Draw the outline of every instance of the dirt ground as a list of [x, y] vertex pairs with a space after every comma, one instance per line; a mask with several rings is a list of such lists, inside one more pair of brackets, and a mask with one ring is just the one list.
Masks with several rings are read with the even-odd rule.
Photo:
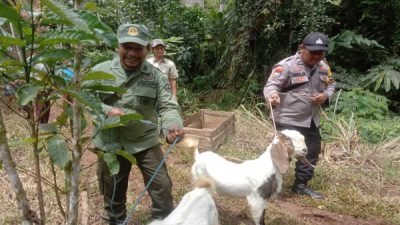
[[[267, 211], [265, 220], [267, 225], [356, 225], [387, 225], [379, 219], [367, 219], [358, 218], [348, 215], [334, 213], [322, 207], [312, 207], [303, 205], [295, 200], [299, 197], [292, 195], [286, 191], [286, 193], [282, 193], [279, 199], [273, 200], [267, 203]], [[96, 174], [97, 160], [97, 156], [93, 153], [89, 151], [85, 151], [83, 155], [82, 164], [82, 179], [80, 199], [80, 224], [85, 225], [106, 225], [102, 219], [103, 205], [102, 195], [99, 194]], [[167, 162], [168, 168], [173, 184], [173, 194], [176, 206], [182, 196], [191, 189], [190, 179], [190, 170], [192, 163], [192, 153], [188, 152], [184, 149], [174, 149], [168, 157]], [[253, 225], [246, 199], [234, 199], [227, 197], [216, 195], [215, 199], [217, 206], [221, 225]], [[2, 201], [0, 204], [0, 219], [6, 217], [1, 224], [5, 224], [14, 225], [17, 212], [11, 190], [9, 186], [3, 169], [0, 173], [0, 194]], [[128, 189], [128, 208], [131, 208], [136, 199], [145, 187], [139, 171], [136, 167], [133, 167], [130, 177], [130, 181]], [[149, 196], [146, 194], [137, 208], [129, 223], [137, 225], [147, 224], [149, 215], [151, 202]], [[54, 202], [46, 201], [45, 209], [53, 209], [48, 211], [47, 224], [63, 224], [63, 220]], [[37, 208], [36, 201], [36, 197], [31, 195], [36, 193], [32, 175], [23, 172], [21, 176], [24, 183], [30, 184], [25, 187], [35, 210]], [[19, 165], [27, 171], [33, 171], [32, 165], [25, 165], [30, 160], [26, 154], [19, 152], [16, 156], [16, 160]], [[239, 146], [239, 149], [245, 149], [244, 143], [247, 141], [241, 134], [232, 139], [233, 144]], [[53, 193], [50, 187], [45, 185], [45, 193]], [[251, 127], [253, 133], [257, 133], [256, 127]], [[54, 201], [54, 195], [47, 198]], [[237, 139], [241, 139], [241, 143], [235, 143]], [[53, 112], [51, 120], [56, 119]], [[169, 146], [164, 145], [164, 150]], [[3, 209], [9, 209], [7, 212]], [[272, 138], [270, 134], [268, 138]]]
[[305, 224], [322, 225], [380, 225], [384, 225], [385, 223], [379, 221], [367, 220], [362, 219], [353, 217], [348, 215], [337, 214], [329, 211], [316, 208], [313, 207], [301, 206], [295, 203], [291, 198], [286, 198], [288, 199], [283, 199], [277, 200], [273, 202], [274, 206], [278, 207], [283, 210], [289, 215], [294, 217], [298, 220], [304, 222]]
[[[382, 221], [376, 220], [367, 220], [343, 214], [338, 214], [322, 209], [306, 206], [302, 206], [295, 202], [296, 196], [285, 196], [267, 203], [267, 208], [275, 208], [280, 211], [283, 215], [290, 217], [299, 224], [312, 225], [386, 225]], [[221, 225], [252, 225], [254, 224], [249, 214], [246, 201], [242, 199], [231, 199], [221, 196], [216, 196], [216, 202], [221, 220]], [[129, 188], [133, 192], [138, 193], [145, 188], [142, 182], [138, 169], [134, 168], [131, 173]], [[189, 171], [191, 165], [188, 163], [182, 163], [175, 154], [171, 154], [168, 158], [167, 163], [170, 169], [173, 168], [173, 171], [177, 169]], [[87, 167], [96, 163], [97, 158], [95, 154], [88, 152], [84, 157], [82, 161], [83, 168]], [[143, 200], [141, 206], [137, 209], [143, 212], [140, 213], [149, 214], [150, 198], [146, 195]], [[178, 179], [172, 175], [172, 179], [175, 187], [184, 186], [188, 186], [184, 179]], [[143, 219], [135, 217], [132, 221], [135, 224], [143, 224]], [[100, 205], [102, 204], [102, 200], [96, 197], [96, 202]], [[218, 201], [221, 200], [225, 203], [230, 201], [230, 204], [222, 204]], [[269, 221], [273, 224], [280, 224], [279, 222]], [[267, 212], [266, 219], [268, 225], [268, 219], [268, 214]], [[98, 225], [103, 223], [94, 223]], [[98, 210], [102, 210], [100, 206]]]

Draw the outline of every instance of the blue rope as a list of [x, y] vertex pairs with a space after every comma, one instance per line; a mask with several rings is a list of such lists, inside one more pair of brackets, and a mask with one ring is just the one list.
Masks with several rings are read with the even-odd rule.
[[[137, 205], [140, 201], [144, 194], [148, 189], [151, 183], [152, 183], [156, 176], [171, 150], [177, 142], [179, 139], [179, 137], [176, 137], [174, 141], [167, 150], [161, 162], [158, 166], [155, 172], [152, 176], [150, 180], [141, 194], [129, 211], [128, 216], [122, 225], [125, 225], [134, 212], [135, 209]], [[147, 125], [151, 125], [162, 129], [171, 130], [171, 129], [160, 125], [149, 120], [145, 120], [141, 119], [140, 122]], [[111, 205], [110, 209], [114, 214], [113, 205], [115, 196], [116, 188], [116, 179], [114, 174], [113, 177], [113, 192], [111, 200]]]
[[164, 155], [163, 159], [161, 161], [156, 170], [149, 181], [144, 189], [136, 200], [136, 201], [130, 209], [129, 209], [127, 218], [125, 220], [122, 224], [122, 225], [126, 225], [128, 221], [135, 211], [135, 210], [137, 206], [140, 202], [145, 193], [146, 192], [158, 173], [170, 152], [174, 146], [180, 138], [181, 137], [176, 137], [174, 141], [169, 147]]
[[113, 177], [113, 192], [111, 200], [111, 205], [110, 209], [112, 213], [114, 213], [113, 204], [114, 206], [114, 201], [116, 190], [116, 179], [115, 175], [111, 176]]

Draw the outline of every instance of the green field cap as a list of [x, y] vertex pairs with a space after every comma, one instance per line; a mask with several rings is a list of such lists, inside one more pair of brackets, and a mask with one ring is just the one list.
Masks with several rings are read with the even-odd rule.
[[117, 36], [118, 42], [119, 44], [124, 43], [131, 42], [139, 44], [143, 46], [147, 46], [149, 41], [149, 33], [148, 29], [145, 25], [133, 24], [124, 24], [120, 25], [117, 31]]

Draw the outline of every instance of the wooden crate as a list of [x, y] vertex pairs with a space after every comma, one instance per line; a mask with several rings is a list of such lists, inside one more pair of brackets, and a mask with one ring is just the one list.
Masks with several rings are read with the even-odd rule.
[[200, 150], [210, 150], [214, 151], [229, 137], [234, 133], [235, 129], [235, 117], [233, 112], [215, 111], [202, 109], [197, 113], [188, 118], [184, 122], [184, 126], [185, 136], [198, 138], [200, 140], [199, 147]]

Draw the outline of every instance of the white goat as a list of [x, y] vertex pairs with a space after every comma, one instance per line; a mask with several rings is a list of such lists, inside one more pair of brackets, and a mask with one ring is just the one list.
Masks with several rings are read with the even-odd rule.
[[304, 138], [299, 132], [292, 130], [283, 130], [277, 134], [272, 142], [266, 149], [266, 150], [258, 159], [245, 161], [239, 164], [228, 161], [214, 152], [209, 151], [201, 153], [198, 152], [198, 148], [195, 149], [195, 161], [192, 167], [192, 176], [194, 181], [201, 177], [210, 177], [215, 183], [217, 192], [223, 194], [235, 197], [246, 197], [251, 211], [252, 218], [257, 225], [264, 225], [265, 205], [265, 200], [275, 196], [281, 191], [282, 185], [282, 174], [286, 173], [289, 167], [290, 157], [297, 158], [304, 160], [307, 150]]
[[148, 225], [218, 225], [218, 214], [216, 206], [212, 196], [213, 192], [215, 192], [215, 187], [213, 181], [207, 178], [201, 178], [196, 182], [194, 190], [189, 192], [184, 195], [181, 201], [171, 214], [163, 220], [155, 220]]

